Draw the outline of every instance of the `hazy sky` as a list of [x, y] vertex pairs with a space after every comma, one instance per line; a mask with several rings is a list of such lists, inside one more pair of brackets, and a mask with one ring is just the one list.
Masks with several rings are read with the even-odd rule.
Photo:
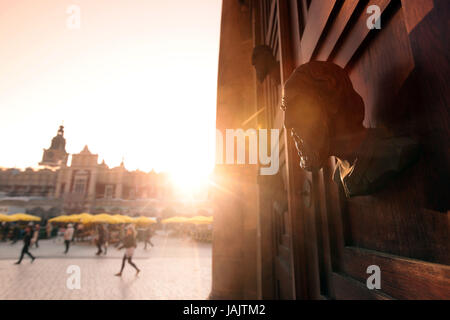
[[[215, 116], [221, 0], [0, 0], [0, 167], [35, 167], [42, 157], [43, 148], [48, 148], [62, 120], [65, 126], [66, 148], [69, 153], [79, 153], [85, 144], [110, 166], [117, 166], [124, 156], [127, 169], [182, 171], [211, 169], [214, 163]], [[70, 14], [66, 12], [70, 4], [80, 7], [80, 29], [70, 29], [67, 24]]]

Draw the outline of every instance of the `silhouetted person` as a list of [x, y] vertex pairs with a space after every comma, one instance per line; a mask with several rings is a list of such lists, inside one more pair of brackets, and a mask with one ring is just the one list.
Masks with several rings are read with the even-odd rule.
[[104, 255], [108, 254], [107, 253], [107, 249], [109, 244], [110, 238], [110, 231], [108, 227], [105, 227], [104, 230], [104, 244], [103, 242]]
[[35, 245], [37, 249], [38, 248], [39, 248], [38, 242], [39, 240], [40, 226], [38, 223], [35, 227], [33, 234], [31, 243]]
[[25, 233], [23, 241], [24, 241], [24, 245], [21, 252], [20, 259], [14, 264], [20, 264], [25, 254], [26, 254], [32, 259], [31, 261], [32, 263], [35, 259], [35, 257], [28, 251], [31, 241], [32, 235], [31, 231], [31, 227], [27, 226], [25, 230]]
[[75, 236], [77, 241], [79, 241], [83, 240], [84, 226], [84, 225], [80, 223], [80, 224], [77, 225], [76, 230], [76, 236]]
[[104, 246], [106, 233], [104, 226], [103, 225], [99, 225], [97, 228], [98, 233], [97, 242], [97, 246], [98, 250], [96, 254], [96, 255], [100, 255], [103, 252], [102, 249], [103, 244]]
[[53, 228], [51, 223], [49, 222], [47, 222], [46, 230], [47, 238], [48, 239], [50, 239], [52, 234], [52, 230]]
[[74, 229], [74, 234], [72, 238], [71, 242], [75, 242], [76, 238], [77, 238], [78, 230], [78, 224], [75, 223], [73, 227]]
[[7, 241], [8, 239], [8, 235], [10, 230], [10, 226], [8, 222], [4, 222], [3, 225], [2, 233], [3, 233], [2, 241]]
[[128, 260], [128, 263], [136, 269], [136, 275], [138, 275], [140, 271], [140, 269], [132, 262], [132, 258], [134, 253], [135, 248], [137, 247], [136, 240], [136, 235], [131, 225], [127, 229], [125, 239], [124, 237], [123, 245], [117, 249], [119, 250], [126, 247], [126, 251], [123, 257], [122, 264], [120, 272], [115, 275], [117, 276], [121, 276], [125, 265], [125, 261]]
[[146, 250], [147, 248], [147, 244], [150, 244], [153, 248], [154, 244], [151, 241], [151, 239], [153, 235], [153, 228], [154, 227], [150, 226], [146, 229], [145, 238], [145, 245], [144, 249]]
[[13, 228], [12, 239], [12, 243], [10, 244], [14, 244], [19, 240], [20, 236], [20, 228], [16, 223]]
[[69, 224], [66, 230], [65, 229], [64, 237], [65, 249], [64, 253], [67, 254], [68, 251], [70, 246], [70, 243], [73, 237], [74, 233], [74, 229], [72, 225], [73, 224]]

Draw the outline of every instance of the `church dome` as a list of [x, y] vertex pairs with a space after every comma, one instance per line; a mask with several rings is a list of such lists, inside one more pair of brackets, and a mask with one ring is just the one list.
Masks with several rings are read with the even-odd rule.
[[50, 149], [57, 150], [65, 151], [66, 139], [65, 141], [64, 134], [64, 128], [65, 127], [61, 126], [60, 127], [57, 134], [52, 140]]
[[51, 145], [49, 149], [44, 149], [44, 153], [41, 161], [39, 165], [56, 167], [57, 166], [66, 165], [68, 157], [68, 154], [65, 149], [66, 144], [66, 140], [64, 137], [64, 127], [61, 125], [56, 136], [51, 140]]

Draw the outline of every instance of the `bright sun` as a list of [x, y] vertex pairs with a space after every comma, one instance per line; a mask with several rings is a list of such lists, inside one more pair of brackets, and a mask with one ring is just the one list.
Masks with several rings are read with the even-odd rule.
[[207, 188], [209, 183], [209, 179], [210, 173], [204, 170], [191, 170], [189, 171], [180, 170], [176, 171], [172, 171], [170, 174], [170, 177], [177, 192], [187, 196], [195, 194], [201, 192], [207, 192]]

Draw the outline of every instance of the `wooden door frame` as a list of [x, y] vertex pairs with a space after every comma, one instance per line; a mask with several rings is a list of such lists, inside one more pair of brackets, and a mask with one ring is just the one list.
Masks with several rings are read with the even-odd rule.
[[[288, 196], [288, 215], [291, 238], [291, 245], [292, 285], [295, 299], [307, 299], [311, 297], [308, 286], [309, 279], [307, 270], [307, 253], [305, 245], [306, 241], [305, 234], [305, 219], [298, 193], [301, 189], [302, 185], [302, 181], [297, 163], [295, 148], [285, 128], [283, 128], [284, 132], [285, 154], [286, 161]], [[294, 57], [292, 48], [297, 43], [292, 43], [290, 18], [288, 2], [284, 0], [275, 0], [277, 4], [278, 34], [279, 39], [280, 61], [280, 71], [282, 88], [295, 67]]]

